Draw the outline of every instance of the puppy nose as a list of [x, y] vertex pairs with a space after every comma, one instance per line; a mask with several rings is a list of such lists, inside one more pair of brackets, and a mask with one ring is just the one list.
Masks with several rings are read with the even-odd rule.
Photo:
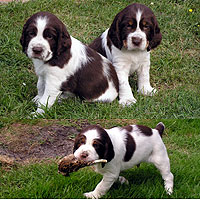
[[43, 49], [42, 47], [33, 47], [32, 50], [35, 54], [39, 54], [38, 55], [42, 53]]
[[88, 157], [88, 152], [84, 151], [85, 152], [82, 152], [80, 157], [82, 158], [80, 159], [84, 159]]
[[132, 43], [137, 46], [139, 46], [142, 41], [142, 38], [136, 37], [132, 37]]

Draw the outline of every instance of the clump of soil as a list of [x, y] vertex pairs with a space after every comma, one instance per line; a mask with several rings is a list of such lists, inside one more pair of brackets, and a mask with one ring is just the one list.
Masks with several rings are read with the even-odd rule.
[[30, 163], [47, 159], [54, 159], [62, 157], [72, 153], [74, 141], [74, 137], [80, 132], [74, 127], [65, 126], [61, 125], [51, 125], [43, 127], [37, 125], [33, 125], [21, 124], [17, 123], [8, 128], [4, 128], [1, 132], [0, 137], [0, 165], [14, 165], [14, 163]]

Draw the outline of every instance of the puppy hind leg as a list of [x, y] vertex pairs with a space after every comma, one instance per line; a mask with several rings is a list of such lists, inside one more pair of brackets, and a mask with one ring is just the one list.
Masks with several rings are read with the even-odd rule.
[[174, 177], [172, 173], [170, 172], [166, 175], [162, 175], [163, 178], [165, 182], [165, 189], [168, 195], [171, 195], [173, 192], [173, 183]]
[[171, 195], [173, 191], [173, 183], [174, 177], [172, 173], [171, 174], [170, 170], [160, 170], [160, 172], [164, 181], [164, 186], [166, 191], [168, 195]]
[[151, 161], [149, 161], [155, 165], [155, 166], [160, 172], [164, 181], [164, 186], [166, 191], [168, 195], [171, 195], [173, 191], [173, 185], [174, 177], [170, 170], [170, 163], [167, 153], [166, 154], [158, 157], [159, 156], [155, 156], [153, 159], [151, 156]]

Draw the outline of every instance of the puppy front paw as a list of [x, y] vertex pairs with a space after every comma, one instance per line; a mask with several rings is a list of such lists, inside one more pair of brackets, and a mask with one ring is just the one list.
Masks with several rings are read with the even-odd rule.
[[127, 184], [128, 186], [129, 183], [127, 179], [122, 176], [119, 176], [118, 181], [122, 184]]
[[151, 87], [152, 86], [147, 86], [149, 87], [144, 87], [140, 89], [138, 89], [138, 93], [139, 93], [145, 96], [152, 96], [158, 91], [156, 89]]
[[84, 193], [84, 196], [89, 199], [97, 199], [101, 197], [102, 195], [98, 193], [97, 193], [94, 191], [88, 193]]
[[31, 119], [35, 119], [39, 117], [40, 116], [44, 116], [42, 115], [46, 112], [42, 109], [40, 108], [39, 107], [36, 111], [31, 113], [29, 117]]
[[137, 102], [137, 101], [134, 97], [132, 98], [121, 98], [119, 101], [119, 105], [120, 103], [123, 107], [132, 105], [133, 104]]

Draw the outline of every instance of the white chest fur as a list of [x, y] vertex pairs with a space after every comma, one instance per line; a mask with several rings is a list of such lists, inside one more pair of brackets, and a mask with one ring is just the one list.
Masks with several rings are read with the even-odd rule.
[[138, 50], [134, 50], [130, 51], [125, 49], [124, 48], [120, 50], [113, 46], [112, 49], [112, 62], [116, 68], [120, 67], [121, 68], [128, 70], [130, 75], [131, 74], [134, 73], [140, 67], [145, 65], [149, 66], [150, 64], [150, 52], [147, 52], [145, 49], [144, 51]]

